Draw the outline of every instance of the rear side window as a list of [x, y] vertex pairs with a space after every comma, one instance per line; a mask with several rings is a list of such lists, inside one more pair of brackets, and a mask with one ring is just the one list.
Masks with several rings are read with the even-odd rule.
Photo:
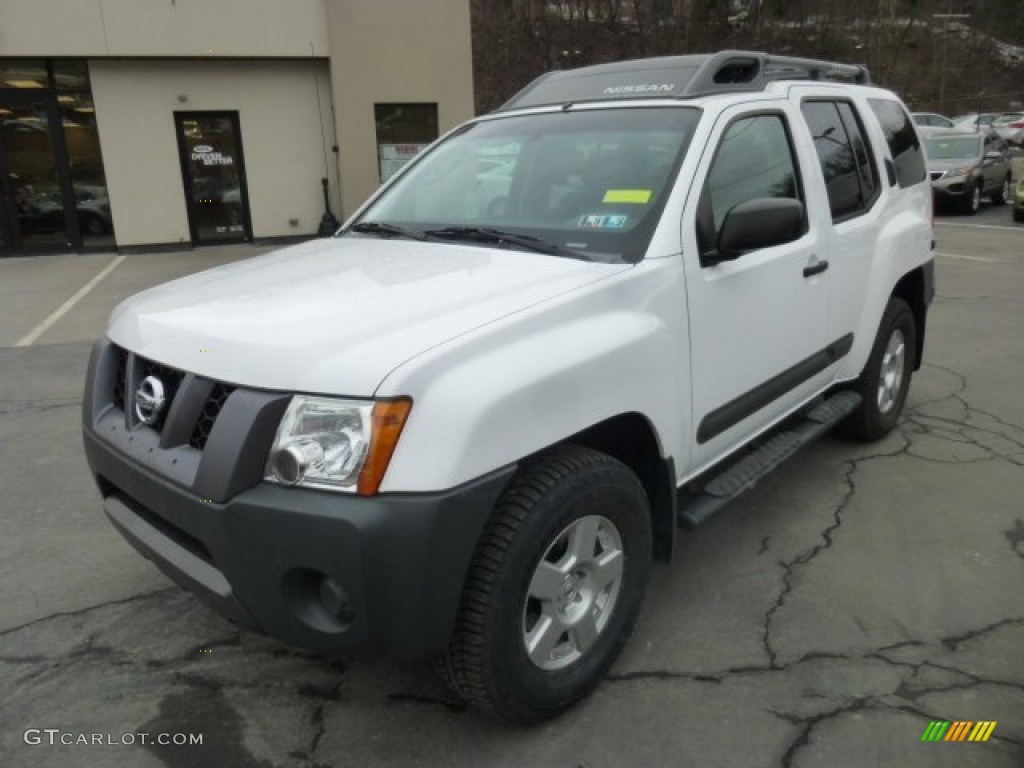
[[922, 150], [911, 120], [904, 109], [896, 102], [883, 99], [868, 99], [869, 103], [878, 119], [888, 143], [893, 160], [896, 179], [900, 187], [908, 187], [924, 181], [926, 177], [925, 164]]
[[859, 122], [850, 104], [845, 102], [821, 101], [810, 101], [803, 104], [802, 111], [810, 129], [825, 181], [833, 220], [837, 221], [861, 214], [870, 208], [878, 194], [878, 174], [867, 150]]

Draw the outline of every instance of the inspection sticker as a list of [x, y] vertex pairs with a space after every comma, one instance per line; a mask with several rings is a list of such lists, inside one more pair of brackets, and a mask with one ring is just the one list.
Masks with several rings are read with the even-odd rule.
[[628, 220], [628, 216], [619, 214], [618, 215], [598, 214], [586, 214], [581, 216], [578, 222], [578, 226], [583, 229], [613, 229], [617, 230], [624, 229]]
[[652, 195], [652, 190], [646, 189], [610, 189], [605, 192], [602, 203], [648, 204]]

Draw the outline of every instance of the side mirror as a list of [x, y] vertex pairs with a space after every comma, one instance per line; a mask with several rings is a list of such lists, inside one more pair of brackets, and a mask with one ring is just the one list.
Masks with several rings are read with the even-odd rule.
[[705, 256], [705, 263], [711, 264], [734, 259], [748, 252], [794, 241], [804, 233], [804, 203], [791, 198], [757, 198], [734, 206], [726, 215], [719, 233], [716, 252]]

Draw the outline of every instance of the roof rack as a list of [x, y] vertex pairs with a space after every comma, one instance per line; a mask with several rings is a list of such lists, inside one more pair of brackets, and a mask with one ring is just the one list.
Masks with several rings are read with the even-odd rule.
[[869, 71], [864, 66], [746, 51], [727, 50], [711, 54], [687, 55], [633, 60], [547, 73], [536, 79], [495, 111], [499, 112], [523, 108], [608, 100], [666, 98], [687, 99], [710, 95], [764, 90], [768, 82], [778, 80], [832, 80], [862, 84], [871, 83]]

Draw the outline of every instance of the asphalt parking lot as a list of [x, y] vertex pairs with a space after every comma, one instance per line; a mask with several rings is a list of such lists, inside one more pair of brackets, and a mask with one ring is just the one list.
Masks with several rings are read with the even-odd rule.
[[[262, 251], [249, 245], [172, 254], [64, 256], [0, 261], [0, 758], [2, 766], [528, 766], [532, 768], [624, 766], [1022, 766], [1024, 760], [1024, 225], [1013, 225], [1008, 207], [987, 208], [977, 217], [941, 217], [936, 225], [938, 294], [930, 315], [925, 364], [914, 380], [902, 425], [884, 441], [867, 447], [827, 436], [681, 543], [676, 563], [656, 569], [639, 626], [611, 675], [592, 698], [554, 722], [526, 730], [492, 722], [454, 702], [427, 665], [320, 659], [234, 628], [173, 585], [119, 537], [105, 519], [82, 456], [79, 426], [81, 390], [89, 349], [115, 302], [145, 286]], [[921, 743], [922, 732], [933, 721], [997, 721], [986, 743]], [[109, 744], [139, 734], [202, 734], [202, 745]], [[102, 734], [103, 744], [60, 744], [60, 735]], [[52, 746], [45, 728], [60, 732]]]

